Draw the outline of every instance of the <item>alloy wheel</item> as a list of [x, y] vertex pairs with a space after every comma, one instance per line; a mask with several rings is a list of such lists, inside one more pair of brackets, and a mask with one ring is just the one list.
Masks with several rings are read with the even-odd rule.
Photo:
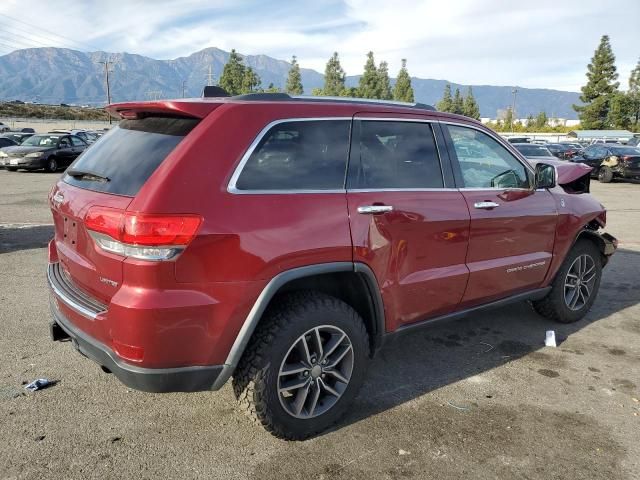
[[597, 271], [595, 262], [591, 256], [587, 254], [582, 254], [575, 259], [568, 270], [565, 280], [564, 287], [564, 300], [567, 307], [571, 310], [576, 311], [582, 309], [587, 303], [593, 292], [596, 279]]
[[323, 325], [309, 330], [298, 338], [289, 349], [280, 367], [278, 375], [278, 394], [280, 402], [286, 412], [296, 418], [307, 419], [322, 415], [336, 404], [347, 388], [353, 371], [354, 361], [353, 346], [347, 334], [337, 326]]

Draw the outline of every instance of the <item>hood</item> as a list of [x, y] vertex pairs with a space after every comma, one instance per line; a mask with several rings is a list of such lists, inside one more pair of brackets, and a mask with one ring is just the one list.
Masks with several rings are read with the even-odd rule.
[[23, 156], [30, 153], [37, 152], [43, 152], [51, 150], [54, 150], [58, 147], [44, 146], [30, 146], [18, 145], [14, 146], [6, 147], [2, 150], [8, 155]]
[[571, 183], [580, 178], [591, 173], [592, 169], [593, 168], [583, 163], [578, 163], [563, 161], [561, 161], [555, 158], [551, 159], [547, 159], [547, 157], [532, 157], [527, 160], [535, 167], [539, 163], [543, 163], [552, 165], [556, 168], [557, 176], [557, 185], [565, 185]]

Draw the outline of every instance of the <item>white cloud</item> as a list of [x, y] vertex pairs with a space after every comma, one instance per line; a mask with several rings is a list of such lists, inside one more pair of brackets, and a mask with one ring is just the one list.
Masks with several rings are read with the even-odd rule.
[[[40, 46], [51, 44], [136, 53], [157, 58], [176, 58], [210, 46], [252, 54], [262, 53], [285, 59], [296, 53], [302, 66], [322, 71], [327, 60], [334, 50], [339, 52], [347, 74], [361, 73], [367, 51], [374, 50], [377, 60], [388, 60], [392, 74], [400, 67], [400, 58], [408, 58], [410, 74], [420, 77], [446, 79], [460, 83], [505, 85], [576, 90], [584, 83], [586, 67], [602, 34], [610, 34], [623, 88], [639, 56], [640, 34], [636, 24], [640, 14], [640, 3], [636, 0], [583, 0], [520, 2], [459, 0], [455, 2], [398, 0], [345, 0], [282, 2], [188, 0], [174, 1], [126, 1], [110, 0], [84, 2], [58, 0], [54, 3], [43, 0], [3, 0], [0, 13], [20, 19], [33, 27], [2, 18], [8, 46]], [[29, 11], [38, 15], [24, 15], [26, 2]], [[41, 28], [58, 32], [52, 35]], [[3, 53], [9, 48], [0, 44]]]

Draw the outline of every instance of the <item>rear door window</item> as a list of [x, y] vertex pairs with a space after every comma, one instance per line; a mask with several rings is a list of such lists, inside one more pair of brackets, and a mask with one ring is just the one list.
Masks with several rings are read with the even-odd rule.
[[[166, 117], [147, 117], [140, 119], [123, 120], [103, 136], [80, 156], [69, 168], [64, 177], [64, 182], [78, 187], [100, 192], [122, 195], [135, 196], [142, 186], [164, 160], [193, 128], [197, 125], [199, 119]], [[70, 175], [70, 172], [84, 172], [88, 175]]]
[[411, 189], [442, 188], [444, 184], [439, 158], [431, 125], [424, 122], [359, 120], [354, 123], [354, 131], [349, 170], [349, 189], [379, 190], [384, 189]]
[[348, 153], [350, 124], [350, 120], [315, 120], [303, 121], [299, 120], [279, 123], [272, 127], [261, 139], [256, 147], [251, 151], [237, 179], [232, 179], [230, 187], [243, 191], [274, 191], [329, 190], [344, 189], [344, 183]]

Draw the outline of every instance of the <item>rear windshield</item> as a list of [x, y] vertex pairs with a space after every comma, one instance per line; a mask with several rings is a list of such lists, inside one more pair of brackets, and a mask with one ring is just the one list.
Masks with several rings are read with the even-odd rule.
[[632, 147], [613, 147], [609, 149], [611, 150], [611, 152], [616, 155], [640, 155], [640, 149]]
[[[167, 156], [196, 125], [199, 120], [195, 119], [160, 117], [148, 117], [143, 119], [123, 120], [87, 149], [69, 168], [67, 172], [75, 172], [74, 177], [68, 173], [63, 177], [66, 183], [82, 188], [107, 193], [130, 196], [135, 196], [143, 185]], [[79, 175], [78, 172], [86, 172], [87, 175]]]

